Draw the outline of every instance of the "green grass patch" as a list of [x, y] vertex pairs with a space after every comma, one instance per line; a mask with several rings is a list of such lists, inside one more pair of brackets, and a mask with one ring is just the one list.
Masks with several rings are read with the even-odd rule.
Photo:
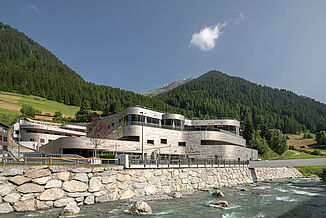
[[323, 169], [326, 169], [326, 166], [307, 166], [303, 167], [294, 167], [298, 169], [303, 176], [310, 176], [314, 174], [319, 176], [321, 177], [323, 173]]
[[297, 154], [295, 152], [288, 150], [284, 153], [285, 156]]
[[285, 157], [281, 159], [307, 159], [320, 158], [324, 158], [323, 156], [313, 155], [302, 152], [300, 152], [300, 154], [295, 156]]
[[79, 107], [66, 105], [58, 102], [35, 96], [30, 96], [14, 93], [12, 93], [0, 91], [0, 113], [19, 113], [21, 106], [24, 104], [32, 105], [35, 109], [41, 110], [43, 114], [48, 113], [53, 114], [58, 111], [62, 112], [63, 116], [68, 117], [74, 117], [76, 112], [79, 110]]

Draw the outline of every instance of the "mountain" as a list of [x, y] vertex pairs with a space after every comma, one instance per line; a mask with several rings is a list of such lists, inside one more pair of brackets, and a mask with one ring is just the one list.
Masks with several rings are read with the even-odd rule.
[[56, 56], [21, 32], [7, 25], [0, 23], [0, 91], [14, 92], [26, 95], [32, 95], [41, 97], [69, 105], [73, 105], [80, 106], [83, 100], [88, 100], [93, 110], [102, 110], [107, 109], [110, 111], [120, 111], [131, 105], [140, 105], [156, 109], [174, 113], [181, 113], [187, 116], [193, 116], [192, 112], [172, 107], [160, 100], [133, 93], [133, 92], [87, 82], [79, 75], [59, 60]]
[[251, 120], [256, 128], [265, 124], [272, 128], [280, 129], [285, 133], [296, 133], [302, 130], [318, 131], [326, 129], [326, 105], [307, 97], [297, 95], [289, 90], [271, 88], [253, 83], [241, 78], [232, 76], [216, 71], [211, 71], [174, 89], [155, 97], [172, 106], [194, 111], [195, 117], [211, 119], [222, 117], [233, 117], [242, 121]]
[[151, 90], [143, 94], [145, 96], [154, 97], [160, 94], [162, 94], [175, 88], [192, 80], [194, 78], [184, 78], [184, 79], [165, 84], [162, 86], [153, 90]]

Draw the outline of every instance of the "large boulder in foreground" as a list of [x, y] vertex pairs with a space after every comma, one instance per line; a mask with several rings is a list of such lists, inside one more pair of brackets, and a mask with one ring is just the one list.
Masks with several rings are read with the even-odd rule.
[[212, 193], [213, 198], [214, 197], [225, 197], [225, 195], [222, 191], [218, 190]]
[[214, 205], [224, 207], [229, 207], [229, 205], [227, 201], [213, 201], [215, 202], [210, 202], [211, 205]]
[[60, 215], [63, 216], [72, 216], [78, 214], [80, 212], [80, 208], [78, 207], [76, 202], [70, 202], [64, 209], [61, 213]]
[[145, 213], [152, 213], [152, 210], [150, 206], [145, 202], [136, 202], [132, 207], [130, 210], [130, 213], [136, 215], [136, 214]]

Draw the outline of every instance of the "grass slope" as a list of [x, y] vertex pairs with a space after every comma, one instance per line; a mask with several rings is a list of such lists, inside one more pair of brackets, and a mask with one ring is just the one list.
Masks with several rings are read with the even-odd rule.
[[43, 114], [48, 113], [53, 114], [57, 111], [61, 111], [64, 117], [74, 117], [76, 112], [80, 109], [76, 106], [70, 106], [40, 97], [24, 95], [15, 93], [5, 92], [0, 91], [0, 122], [4, 123], [8, 125], [11, 125], [19, 115], [22, 104], [27, 104], [31, 105], [36, 109], [40, 110]]

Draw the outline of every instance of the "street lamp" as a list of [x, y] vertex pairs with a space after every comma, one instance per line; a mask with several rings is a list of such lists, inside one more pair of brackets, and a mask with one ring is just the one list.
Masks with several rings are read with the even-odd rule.
[[144, 150], [143, 143], [144, 145], [143, 140], [143, 127], [144, 125], [143, 120], [144, 122], [143, 118], [143, 112], [140, 112], [140, 113], [142, 116], [141, 116], [142, 130], [142, 161], [144, 164]]

